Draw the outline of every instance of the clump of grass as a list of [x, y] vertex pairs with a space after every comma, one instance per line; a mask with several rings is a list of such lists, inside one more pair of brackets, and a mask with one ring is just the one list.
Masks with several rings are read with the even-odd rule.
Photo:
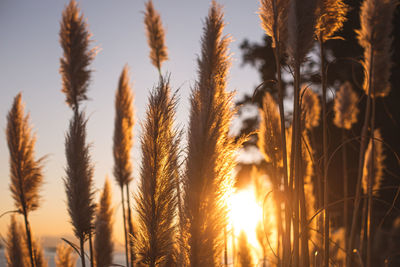
[[58, 243], [56, 250], [56, 254], [55, 259], [56, 267], [75, 267], [76, 263], [75, 265], [76, 260], [73, 254], [73, 248], [70, 246], [65, 245], [64, 243], [60, 243], [59, 245]]
[[113, 240], [113, 208], [111, 207], [112, 197], [111, 189], [109, 181], [107, 177], [101, 194], [95, 221], [95, 234], [94, 244], [96, 259], [96, 267], [105, 267], [110, 266], [113, 262], [113, 251], [114, 247]]
[[21, 93], [14, 98], [12, 107], [9, 112], [7, 118], [7, 127], [6, 132], [10, 158], [10, 179], [11, 177], [10, 189], [15, 202], [15, 206], [19, 213], [23, 215], [25, 224], [26, 238], [26, 243], [30, 258], [30, 265], [34, 267], [35, 263], [31, 230], [28, 217], [30, 212], [35, 210], [39, 207], [40, 199], [39, 191], [43, 182], [42, 169], [42, 159], [35, 159], [34, 151], [36, 139], [31, 132], [31, 127], [29, 124], [29, 116], [24, 114], [24, 106]]

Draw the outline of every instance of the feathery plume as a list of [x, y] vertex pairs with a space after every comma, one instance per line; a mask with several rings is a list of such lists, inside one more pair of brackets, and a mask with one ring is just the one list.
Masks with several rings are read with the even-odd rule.
[[305, 128], [309, 130], [319, 125], [320, 115], [321, 111], [321, 107], [318, 95], [310, 88], [306, 86], [304, 86], [301, 91], [300, 96], [301, 94], [301, 102], [302, 118]]
[[39, 241], [38, 240], [34, 240], [33, 243], [33, 247], [35, 258], [35, 266], [38, 267], [47, 267], [48, 265], [47, 260], [46, 260], [44, 255], [44, 251]]
[[31, 128], [29, 124], [29, 115], [24, 116], [24, 105], [22, 102], [22, 96], [20, 92], [14, 99], [13, 105], [7, 116], [7, 139], [10, 156], [10, 174], [11, 180], [10, 189], [15, 202], [15, 206], [19, 212], [24, 214], [36, 210], [39, 206], [40, 197], [39, 193], [39, 189], [43, 182], [42, 169], [42, 164], [41, 159], [35, 161], [34, 154], [34, 150], [36, 139], [31, 133]]
[[60, 60], [60, 73], [62, 76], [62, 83], [63, 85], [62, 92], [66, 94], [66, 102], [72, 109], [76, 109], [82, 100], [87, 100], [87, 91], [91, 74], [91, 70], [87, 69], [89, 65], [94, 58], [96, 53], [96, 48], [89, 49], [90, 39], [91, 35], [88, 30], [87, 24], [82, 14], [80, 16], [80, 10], [75, 0], [71, 0], [69, 4], [65, 8], [62, 15], [62, 20], [60, 24], [61, 28], [59, 33], [60, 37], [60, 43], [63, 49], [63, 56]]
[[288, 6], [289, 0], [260, 0], [259, 16], [261, 20], [261, 24], [263, 28], [267, 35], [271, 36], [273, 41], [273, 48], [278, 43], [283, 46], [286, 41], [287, 37], [287, 28], [288, 10]]
[[129, 79], [128, 68], [126, 65], [121, 74], [118, 87], [115, 98], [115, 119], [113, 143], [114, 165], [114, 175], [120, 187], [129, 184], [132, 179], [132, 167], [130, 154], [133, 143], [133, 135], [132, 131], [134, 123], [133, 104], [133, 95]]
[[8, 267], [24, 267], [29, 265], [29, 261], [26, 250], [24, 244], [24, 240], [23, 235], [24, 235], [22, 227], [16, 220], [14, 214], [11, 218], [11, 222], [8, 231], [6, 246], [6, 258]]
[[352, 125], [357, 122], [357, 116], [359, 112], [357, 105], [358, 99], [357, 94], [353, 91], [351, 83], [345, 82], [340, 88], [337, 92], [334, 101], [334, 110], [335, 112], [334, 123], [337, 127], [347, 129], [347, 130], [351, 129]]
[[391, 65], [391, 52], [390, 52], [392, 40], [391, 34], [392, 32], [392, 21], [394, 12], [398, 3], [394, 0], [364, 0], [361, 8], [360, 19], [361, 29], [356, 31], [360, 45], [364, 48], [364, 60], [363, 64], [366, 72], [371, 80], [367, 78], [364, 79], [364, 89], [367, 95], [369, 90], [373, 88], [371, 93], [371, 97], [386, 97], [390, 91], [390, 85], [389, 81]]
[[168, 78], [166, 79], [160, 79], [158, 86], [153, 90], [149, 98], [149, 102], [146, 113], [146, 120], [143, 125], [143, 132], [141, 137], [142, 157], [142, 163], [140, 177], [140, 182], [136, 199], [136, 208], [138, 215], [138, 232], [136, 236], [136, 249], [140, 263], [151, 267], [165, 265], [174, 251], [174, 240], [176, 228], [174, 218], [176, 212], [177, 204], [175, 186], [177, 171], [175, 162], [177, 161], [180, 137], [180, 135], [174, 128], [174, 124], [176, 105], [176, 99], [175, 95], [171, 96], [171, 91]]
[[319, 0], [317, 4], [316, 15], [316, 20], [315, 35], [318, 40], [323, 43], [328, 40], [333, 38], [333, 35], [342, 28], [344, 23], [347, 19], [346, 16], [349, 9], [347, 5], [343, 0]]
[[281, 136], [281, 132], [280, 117], [277, 105], [271, 95], [267, 92], [263, 98], [263, 106], [260, 110], [261, 116], [260, 129], [258, 133], [258, 146], [263, 154], [267, 162], [271, 162], [274, 166], [278, 167], [282, 167], [282, 159]]
[[227, 52], [229, 40], [221, 35], [224, 27], [222, 8], [213, 1], [205, 22], [201, 55], [198, 60], [199, 76], [196, 87], [192, 90], [190, 121], [188, 137], [188, 153], [184, 186], [185, 212], [188, 236], [188, 256], [190, 266], [218, 266], [223, 248], [223, 234], [227, 221], [227, 210], [226, 199], [233, 186], [233, 181], [231, 173], [235, 165], [235, 151], [240, 146], [242, 141], [236, 143], [228, 134], [233, 115], [232, 94], [226, 92], [226, 77], [230, 63]]
[[97, 212], [96, 216], [95, 227], [95, 236], [94, 243], [96, 259], [96, 266], [101, 267], [107, 267], [112, 264], [113, 256], [113, 249], [114, 247], [112, 239], [113, 225], [113, 209], [111, 208], [112, 196], [110, 185], [108, 178], [106, 179], [103, 190], [101, 194]]
[[253, 261], [251, 250], [248, 244], [246, 235], [244, 231], [241, 231], [239, 236], [238, 245], [238, 256], [239, 266], [242, 267], [252, 267], [254, 266]]
[[[132, 166], [130, 156], [133, 143], [133, 135], [132, 131], [134, 123], [133, 98], [132, 89], [130, 83], [128, 71], [128, 66], [126, 65], [121, 73], [115, 98], [115, 118], [113, 142], [114, 166], [114, 175], [120, 187], [121, 193], [122, 211], [124, 226], [125, 248], [126, 265], [129, 266], [129, 258], [128, 251], [132, 251], [128, 236], [128, 223], [130, 223], [129, 219], [126, 214], [131, 212], [125, 208], [125, 201], [123, 187], [125, 186], [128, 193], [129, 189], [129, 184], [132, 179]], [[128, 202], [129, 203], [129, 194], [127, 194]], [[131, 263], [133, 256], [131, 252]], [[129, 204], [128, 209], [130, 209]]]
[[66, 190], [68, 210], [75, 236], [83, 241], [92, 229], [92, 223], [96, 206], [93, 199], [94, 198], [93, 185], [93, 166], [90, 161], [89, 147], [86, 143], [86, 121], [84, 118], [84, 113], [75, 113], [74, 116], [70, 122], [69, 131], [66, 136], [65, 143], [67, 164], [66, 171], [66, 177], [64, 178], [64, 182]]
[[[369, 142], [365, 155], [363, 175], [362, 182], [362, 186], [364, 194], [367, 194], [368, 190], [368, 179], [371, 179], [372, 183], [372, 190], [374, 197], [379, 195], [378, 189], [379, 191], [383, 178], [383, 173], [385, 156], [381, 140], [382, 140], [381, 134], [378, 128], [374, 132], [374, 153], [372, 153], [372, 141]], [[372, 165], [372, 161], [374, 161], [373, 166], [373, 170], [371, 170]], [[369, 178], [370, 174], [372, 177]], [[372, 160], [372, 156], [374, 157]]]
[[164, 40], [165, 36], [164, 31], [159, 13], [155, 10], [153, 4], [151, 0], [146, 3], [146, 9], [144, 21], [146, 27], [146, 31], [148, 40], [148, 44], [151, 50], [150, 53], [150, 58], [154, 66], [160, 71], [162, 62], [168, 59], [167, 49]]
[[306, 55], [312, 46], [314, 34], [315, 18], [315, 14], [316, 4], [317, 0], [289, 0], [288, 23], [288, 34], [287, 51], [292, 60], [298, 64], [301, 64], [304, 60]]
[[65, 243], [60, 243], [59, 245], [58, 243], [56, 250], [56, 254], [55, 259], [56, 267], [75, 267], [75, 263], [76, 261], [75, 257], [73, 255], [73, 248], [64, 244]]
[[34, 155], [34, 150], [36, 139], [31, 133], [31, 128], [29, 124], [29, 116], [24, 116], [24, 106], [22, 103], [22, 96], [20, 92], [14, 99], [12, 107], [7, 116], [7, 128], [6, 130], [7, 140], [10, 156], [10, 177], [11, 179], [10, 188], [17, 210], [24, 216], [27, 241], [26, 244], [28, 248], [32, 266], [34, 266], [34, 256], [33, 252], [31, 231], [28, 218], [29, 212], [36, 210], [39, 206], [39, 189], [43, 182], [42, 169], [42, 159], [35, 160]]

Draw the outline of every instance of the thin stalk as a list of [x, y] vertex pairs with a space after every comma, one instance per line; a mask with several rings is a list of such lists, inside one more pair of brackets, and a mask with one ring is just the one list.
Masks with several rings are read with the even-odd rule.
[[228, 241], [227, 230], [227, 226], [225, 226], [224, 229], [224, 266], [228, 266]]
[[308, 235], [308, 223], [306, 209], [306, 204], [304, 186], [304, 177], [303, 175], [299, 175], [300, 185], [300, 203], [301, 215], [300, 213], [301, 219], [300, 221], [301, 225], [301, 253], [302, 265], [300, 266], [310, 266], [309, 256]]
[[[283, 239], [283, 228], [282, 219], [281, 215], [282, 215], [281, 207], [281, 203], [278, 197], [279, 192], [281, 184], [278, 181], [277, 183], [273, 183], [273, 189], [275, 193], [274, 196], [275, 205], [276, 209], [277, 229], [277, 247], [276, 251], [277, 257], [277, 266], [280, 267], [282, 266], [281, 247], [281, 242]], [[281, 177], [278, 170], [276, 166], [273, 167], [274, 170], [274, 174], [273, 172], [274, 177]]]
[[86, 266], [85, 262], [85, 258], [84, 243], [84, 237], [82, 237], [84, 236], [80, 237], [80, 249], [81, 263], [82, 267], [85, 267]]
[[346, 142], [345, 144], [346, 139], [346, 135], [345, 128], [342, 128], [342, 146], [343, 144], [342, 151], [342, 160], [343, 176], [343, 180], [344, 210], [344, 219], [343, 223], [345, 231], [345, 251], [347, 251], [347, 242], [349, 233], [348, 228], [348, 182], [347, 163], [347, 159]]
[[124, 228], [125, 247], [125, 248], [126, 266], [129, 267], [129, 258], [128, 251], [129, 251], [128, 247], [127, 232], [126, 217], [125, 202], [123, 190], [123, 186], [120, 187], [121, 191], [121, 197], [123, 218]]
[[[281, 67], [279, 55], [280, 53], [280, 46], [279, 42], [276, 42], [274, 50], [274, 54], [277, 73], [278, 89], [278, 101], [280, 117], [281, 131], [281, 142], [283, 162], [283, 181], [285, 196], [285, 233], [282, 230], [283, 240], [283, 249], [282, 266], [287, 267], [287, 260], [291, 253], [290, 241], [291, 223], [291, 217], [290, 198], [291, 194], [290, 189], [288, 185], [288, 174], [287, 151], [286, 145], [285, 124], [285, 117], [283, 101], [284, 96], [282, 80], [281, 73]], [[274, 30], [276, 33], [276, 26]], [[275, 1], [272, 2], [275, 4]]]
[[367, 214], [368, 196], [367, 196], [365, 197], [364, 198], [362, 211], [361, 220], [360, 236], [359, 249], [359, 253], [361, 256], [364, 255], [365, 242], [366, 228]]
[[[354, 245], [355, 239], [356, 228], [357, 220], [361, 198], [361, 183], [363, 174], [364, 156], [366, 148], [367, 143], [367, 139], [368, 127], [370, 122], [371, 110], [371, 88], [369, 88], [368, 93], [365, 115], [361, 135], [361, 139], [359, 159], [358, 173], [356, 189], [356, 196], [355, 196], [351, 228], [349, 240], [349, 244], [346, 259], [346, 266], [350, 267], [351, 261], [352, 249]], [[373, 55], [373, 48], [371, 48], [371, 53], [370, 55], [371, 59], [369, 73], [368, 71], [369, 85], [367, 86], [371, 87], [372, 83], [371, 81], [372, 77]]]
[[[130, 197], [129, 186], [128, 184], [125, 186], [126, 190], [127, 199], [128, 211], [128, 223], [129, 233], [132, 235], [134, 234], [132, 222], [132, 216], [131, 212]], [[129, 266], [134, 267], [135, 257], [133, 246], [134, 247], [132, 243], [134, 239], [133, 236], [131, 237], [133, 238], [129, 238], [129, 245], [130, 263], [131, 265]]]
[[28, 214], [27, 214], [25, 205], [23, 205], [23, 214], [25, 223], [25, 227], [27, 236], [27, 243], [30, 255], [31, 266], [34, 267], [36, 266], [35, 261], [33, 250], [31, 233], [30, 226], [28, 218]]
[[[324, 206], [323, 204], [324, 210], [324, 266], [329, 267], [329, 217], [328, 204], [329, 200], [328, 191], [327, 162], [328, 160], [327, 141], [327, 123], [326, 100], [326, 88], [327, 90], [325, 67], [325, 59], [324, 54], [325, 54], [323, 42], [321, 41], [319, 43], [320, 47], [321, 69], [322, 98], [323, 124], [323, 169], [324, 191]], [[319, 39], [323, 40], [322, 33]]]
[[294, 210], [293, 231], [294, 267], [299, 267], [299, 237], [300, 239], [299, 230], [299, 185], [300, 187], [299, 172], [298, 173], [300, 157], [299, 152], [300, 130], [300, 100], [299, 96], [300, 90], [300, 63], [295, 61], [294, 71], [295, 75], [294, 80], [294, 101], [293, 105], [294, 107], [293, 124], [292, 143], [291, 162], [290, 181], [293, 186], [294, 184], [294, 201], [292, 201], [294, 204], [293, 212]]
[[[371, 220], [372, 220], [373, 204], [372, 194], [373, 182], [375, 179], [374, 165], [375, 161], [374, 154], [375, 150], [374, 145], [374, 138], [375, 122], [375, 118], [376, 98], [374, 93], [373, 91], [374, 97], [372, 100], [372, 107], [371, 130], [371, 169], [369, 177], [368, 190], [368, 207], [367, 230], [367, 252], [366, 267], [371, 267], [372, 239], [371, 235], [372, 231], [372, 227]], [[374, 88], [371, 89], [374, 90]]]
[[90, 231], [89, 234], [89, 242], [90, 258], [90, 266], [93, 267], [94, 267], [94, 255], [93, 251], [92, 236], [92, 231]]

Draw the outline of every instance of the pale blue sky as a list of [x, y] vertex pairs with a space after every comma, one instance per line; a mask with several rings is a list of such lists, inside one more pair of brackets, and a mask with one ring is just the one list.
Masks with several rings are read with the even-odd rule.
[[[41, 208], [31, 214], [32, 227], [38, 235], [62, 235], [72, 233], [66, 209], [64, 186], [62, 180], [65, 165], [64, 148], [64, 138], [71, 112], [64, 102], [64, 96], [61, 92], [61, 83], [59, 70], [59, 59], [62, 53], [58, 40], [59, 23], [63, 7], [69, 1], [53, 0], [20, 1], [16, 0], [0, 0], [0, 189], [0, 213], [13, 209], [13, 202], [8, 187], [9, 183], [8, 150], [5, 138], [6, 116], [15, 95], [21, 91], [37, 135], [36, 156], [48, 155], [44, 168], [45, 184], [42, 190], [43, 200]], [[89, 117], [88, 128], [88, 140], [92, 145], [91, 153], [95, 169], [95, 186], [99, 189], [103, 184], [105, 175], [108, 174], [113, 182], [112, 172], [113, 161], [112, 154], [112, 143], [114, 108], [114, 96], [120, 72], [125, 63], [129, 65], [134, 88], [136, 116], [139, 122], [142, 121], [149, 90], [157, 81], [157, 72], [148, 59], [148, 50], [143, 21], [144, 0], [94, 0], [78, 2], [88, 22], [90, 31], [93, 35], [94, 45], [99, 46], [101, 50], [92, 64], [93, 73], [88, 95], [91, 100], [83, 104]], [[166, 32], [166, 41], [170, 60], [164, 64], [163, 71], [171, 72], [171, 83], [174, 88], [180, 87], [179, 94], [180, 98], [177, 122], [184, 127], [188, 120], [188, 95], [197, 75], [196, 57], [200, 52], [200, 42], [204, 18], [207, 14], [210, 0], [154, 0], [154, 6], [160, 13]], [[260, 80], [255, 69], [241, 67], [240, 43], [245, 38], [255, 41], [261, 40], [263, 34], [257, 14], [258, 0], [220, 0], [224, 6], [226, 25], [224, 33], [231, 35], [233, 42], [230, 46], [230, 50], [233, 54], [233, 62], [228, 86], [230, 90], [236, 90], [239, 95], [251, 91]], [[140, 150], [138, 142], [140, 131], [139, 123], [135, 127], [135, 147], [132, 155], [136, 168], [140, 162]], [[4, 236], [9, 217], [5, 216], [0, 219], [0, 234]], [[116, 218], [116, 234], [122, 236], [119, 209]], [[113, 183], [115, 206], [120, 199], [117, 185]]]

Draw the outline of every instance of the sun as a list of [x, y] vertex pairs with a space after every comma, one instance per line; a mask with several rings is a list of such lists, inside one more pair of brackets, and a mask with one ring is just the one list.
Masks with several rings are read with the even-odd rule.
[[230, 211], [229, 216], [230, 223], [233, 228], [235, 237], [238, 237], [241, 231], [244, 231], [250, 244], [255, 247], [258, 247], [258, 243], [256, 233], [256, 228], [258, 223], [262, 221], [263, 214], [263, 210], [261, 205], [257, 202], [253, 185], [246, 188], [238, 190], [230, 196], [229, 207]]

